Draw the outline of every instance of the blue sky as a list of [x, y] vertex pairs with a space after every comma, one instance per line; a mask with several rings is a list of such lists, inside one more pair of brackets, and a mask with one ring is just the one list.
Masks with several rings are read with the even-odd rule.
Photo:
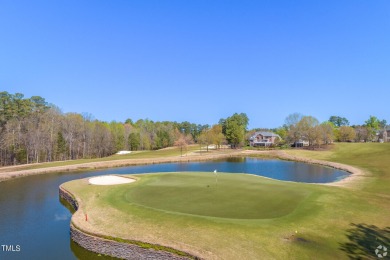
[[1, 0], [0, 5], [0, 90], [12, 93], [21, 92], [27, 97], [39, 95], [58, 106], [65, 112], [91, 113], [96, 119], [123, 121], [127, 118], [140, 119], [183, 121], [212, 124], [236, 112], [245, 112], [250, 118], [250, 127], [276, 127], [282, 125], [287, 114], [296, 112], [317, 117], [321, 121], [327, 120], [332, 114], [347, 117], [353, 125], [362, 123], [371, 115], [390, 121], [389, 97], [390, 91], [390, 1], [329, 1], [227, 1], [208, 0], [102, 1], [35, 1]]

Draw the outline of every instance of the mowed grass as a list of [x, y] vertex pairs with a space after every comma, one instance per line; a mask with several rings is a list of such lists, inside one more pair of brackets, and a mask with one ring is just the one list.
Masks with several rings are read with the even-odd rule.
[[[332, 150], [324, 152], [297, 150], [288, 151], [296, 155], [350, 164], [370, 172], [361, 184], [352, 188], [336, 187], [320, 185], [277, 181], [255, 176], [236, 174], [220, 174], [217, 188], [213, 173], [172, 173], [139, 175], [136, 183], [111, 186], [89, 186], [85, 180], [72, 181], [63, 185], [79, 198], [82, 204], [79, 214], [72, 218], [75, 224], [91, 232], [127, 239], [137, 240], [171, 247], [197, 255], [207, 259], [376, 259], [375, 250], [379, 244], [390, 246], [390, 195], [389, 191], [390, 165], [390, 144], [336, 144]], [[88, 222], [85, 223], [84, 214], [88, 214]]]
[[165, 211], [215, 217], [241, 219], [263, 219], [279, 217], [286, 215], [292, 212], [304, 198], [308, 196], [311, 192], [299, 189], [293, 186], [287, 186], [282, 183], [266, 182], [260, 177], [241, 174], [232, 174], [220, 173], [216, 176], [212, 173], [198, 173], [173, 173], [142, 176], [138, 176], [143, 180], [141, 185], [135, 185], [130, 189], [123, 187], [125, 196], [120, 197], [131, 203], [135, 204]]
[[[160, 158], [185, 155], [192, 152], [197, 151], [200, 149], [199, 145], [190, 145], [186, 147], [188, 148], [182, 150], [178, 147], [171, 147], [163, 149], [157, 150], [134, 151], [129, 154], [123, 155], [117, 155], [115, 154], [111, 156], [100, 158], [83, 159], [62, 161], [51, 162], [39, 163], [34, 163], [22, 165], [15, 167], [6, 167], [0, 168], [0, 172], [3, 172], [36, 169], [54, 167], [62, 166], [75, 165], [87, 163], [102, 162], [106, 162], [118, 160], [137, 159], [147, 159]], [[206, 153], [203, 150], [202, 153]]]

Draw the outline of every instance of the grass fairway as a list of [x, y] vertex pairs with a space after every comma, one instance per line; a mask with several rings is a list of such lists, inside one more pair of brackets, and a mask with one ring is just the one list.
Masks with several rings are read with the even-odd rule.
[[[81, 200], [81, 207], [72, 220], [75, 224], [86, 231], [101, 235], [141, 241], [172, 247], [208, 259], [376, 259], [375, 248], [381, 244], [390, 247], [390, 144], [336, 144], [332, 150], [324, 152], [293, 150], [286, 151], [297, 156], [326, 160], [353, 165], [369, 172], [368, 176], [351, 188], [277, 181], [255, 176], [239, 174], [219, 174], [217, 186], [214, 173], [173, 173], [138, 175], [139, 180], [135, 183], [112, 186], [90, 186], [86, 180], [79, 180], [66, 183], [64, 187]], [[84, 214], [89, 214], [87, 223]]]
[[197, 152], [199, 153], [199, 145], [190, 145], [186, 147], [188, 148], [182, 150], [178, 147], [173, 147], [157, 150], [134, 151], [129, 154], [121, 155], [116, 155], [116, 154], [106, 157], [100, 158], [86, 159], [82, 159], [62, 161], [51, 162], [39, 163], [26, 164], [17, 166], [6, 167], [0, 168], [0, 172], [37, 169], [54, 167], [63, 166], [75, 165], [88, 163], [101, 162], [106, 162], [122, 160], [133, 159], [146, 159], [161, 158], [177, 156], [184, 155], [188, 153]]

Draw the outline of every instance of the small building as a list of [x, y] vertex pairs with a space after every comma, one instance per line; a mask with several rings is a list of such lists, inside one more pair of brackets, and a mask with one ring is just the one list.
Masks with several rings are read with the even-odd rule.
[[295, 142], [290, 146], [293, 147], [305, 147], [309, 146], [310, 142], [309, 144], [309, 141], [301, 140], [299, 140]]
[[274, 145], [279, 141], [281, 140], [280, 136], [276, 134], [271, 132], [259, 131], [260, 132], [255, 132], [249, 139], [249, 145], [253, 147], [262, 146], [266, 147]]
[[379, 132], [379, 140], [382, 140], [384, 142], [390, 142], [390, 126], [385, 127], [382, 131]]

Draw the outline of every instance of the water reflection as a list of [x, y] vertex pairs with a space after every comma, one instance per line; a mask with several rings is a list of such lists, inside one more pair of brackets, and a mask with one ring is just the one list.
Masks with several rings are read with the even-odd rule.
[[287, 161], [263, 159], [239, 157], [225, 159], [207, 162], [176, 163], [166, 164], [158, 164], [138, 166], [129, 167], [104, 170], [107, 174], [132, 174], [141, 173], [164, 172], [189, 171], [213, 171], [235, 173], [248, 173], [271, 178], [280, 180], [311, 183], [326, 183], [335, 181], [344, 178], [349, 175], [346, 172], [323, 166]]

